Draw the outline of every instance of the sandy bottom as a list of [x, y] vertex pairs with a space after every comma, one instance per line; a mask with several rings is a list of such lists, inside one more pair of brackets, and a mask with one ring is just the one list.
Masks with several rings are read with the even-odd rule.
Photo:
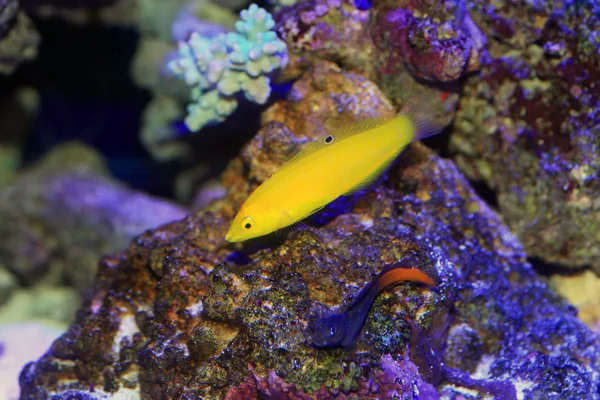
[[52, 323], [34, 322], [22, 323], [0, 326], [0, 400], [18, 400], [20, 392], [18, 378], [21, 371], [25, 364], [38, 358], [43, 355], [55, 339], [63, 333], [62, 329]]

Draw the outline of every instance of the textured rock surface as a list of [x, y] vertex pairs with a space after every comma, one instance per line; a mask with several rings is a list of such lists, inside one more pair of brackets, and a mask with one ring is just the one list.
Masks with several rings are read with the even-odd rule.
[[[415, 78], [430, 82], [437, 83], [454, 81], [478, 69], [484, 45], [486, 40], [472, 20], [468, 11], [461, 2], [447, 1], [433, 8], [426, 2], [409, 2], [403, 8], [379, 7], [374, 10], [375, 18], [372, 34], [376, 44], [385, 57], [386, 66], [384, 74], [400, 69], [400, 66], [407, 68]], [[391, 7], [396, 2], [389, 2]]]
[[[339, 398], [386, 399], [395, 394], [403, 398], [415, 398], [415, 390], [433, 400], [439, 393], [456, 398], [468, 385], [474, 396], [488, 394], [501, 398], [574, 398], [599, 399], [600, 340], [576, 317], [573, 308], [541, 282], [526, 261], [523, 249], [491, 210], [476, 195], [454, 165], [418, 144], [409, 146], [388, 174], [359, 196], [329, 206], [306, 225], [285, 236], [233, 246], [223, 240], [232, 216], [249, 192], [311, 135], [320, 135], [328, 110], [340, 110], [344, 119], [358, 118], [367, 103], [374, 114], [391, 112], [389, 103], [371, 81], [326, 65], [311, 70], [295, 84], [287, 99], [267, 110], [261, 131], [224, 173], [222, 183], [228, 190], [227, 197], [184, 219], [147, 232], [135, 239], [127, 251], [102, 260], [94, 287], [72, 326], [40, 360], [25, 367], [20, 378], [24, 398], [101, 398], [130, 395], [146, 398], [220, 398], [239, 399], [272, 396], [283, 399]], [[378, 297], [354, 349], [314, 349], [310, 344], [310, 324], [331, 307], [346, 306], [381, 267], [409, 254], [436, 269], [442, 283], [434, 292], [415, 285], [400, 285]], [[472, 377], [458, 369], [476, 367]], [[442, 355], [449, 369], [441, 367]], [[442, 351], [448, 334], [448, 347]]]
[[483, 63], [481, 73], [467, 81], [451, 140], [458, 164], [471, 178], [484, 181], [497, 192], [500, 209], [510, 227], [519, 236], [529, 255], [568, 267], [590, 265], [600, 274], [600, 120], [600, 6], [596, 0], [577, 2], [523, 2], [518, 8], [507, 2], [473, 2], [473, 18], [489, 38], [489, 55]]
[[29, 171], [25, 172], [12, 184], [0, 189], [0, 248], [0, 263], [17, 275], [21, 281], [30, 284], [43, 278], [60, 282], [65, 279], [81, 290], [85, 290], [93, 278], [99, 257], [103, 254], [125, 249], [132, 237], [148, 229], [185, 216], [185, 210], [178, 206], [134, 191], [110, 179], [106, 174], [103, 163], [97, 154], [85, 147], [75, 144], [66, 144], [54, 150]]
[[307, 60], [322, 59], [339, 61], [345, 68], [361, 70], [364, 75], [373, 78], [376, 74], [375, 65], [371, 62], [377, 50], [370, 38], [368, 23], [370, 12], [358, 10], [349, 2], [338, 0], [313, 0], [300, 2], [292, 7], [285, 7], [280, 13], [275, 15], [278, 35], [287, 43], [290, 54], [293, 58], [287, 71], [289, 75], [297, 72], [311, 64]]
[[407, 3], [401, 8], [396, 1], [383, 1], [373, 2], [373, 7], [358, 7], [354, 0], [308, 0], [284, 9], [276, 16], [278, 22], [277, 31], [286, 42], [290, 53], [290, 65], [285, 72], [283, 78], [294, 77], [316, 60], [327, 60], [337, 62], [345, 69], [359, 72], [377, 83], [387, 96], [396, 105], [403, 104], [407, 99], [417, 97], [432, 108], [428, 111], [446, 125], [452, 120], [458, 99], [459, 88], [456, 81], [479, 67], [485, 39], [465, 8], [461, 9], [458, 2], [448, 2], [442, 6], [416, 1]]

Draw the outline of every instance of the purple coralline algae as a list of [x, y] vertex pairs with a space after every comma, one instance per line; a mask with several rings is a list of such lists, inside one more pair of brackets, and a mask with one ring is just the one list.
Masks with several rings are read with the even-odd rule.
[[[328, 218], [308, 220], [305, 226], [267, 242], [230, 245], [223, 239], [234, 214], [247, 195], [309, 138], [320, 134], [335, 116], [347, 121], [362, 118], [365, 109], [378, 116], [393, 113], [390, 102], [371, 80], [330, 63], [316, 61], [292, 87], [287, 97], [265, 111], [260, 132], [229, 165], [221, 180], [228, 194], [197, 213], [137, 236], [126, 251], [105, 257], [100, 264], [97, 278], [72, 326], [39, 360], [28, 364], [19, 376], [23, 399], [114, 398], [121, 395], [147, 399], [252, 398], [306, 399], [481, 398], [490, 394], [498, 398], [532, 398], [599, 399], [600, 339], [577, 318], [575, 310], [534, 273], [520, 244], [498, 217], [473, 190], [452, 162], [441, 158], [419, 143], [409, 146], [388, 174]], [[401, 285], [382, 293], [376, 300], [354, 348], [322, 350], [312, 347], [309, 328], [314, 320], [336, 307], [345, 308], [365, 283], [374, 278], [382, 267], [409, 254], [434, 266], [442, 283], [432, 291], [416, 285]]]
[[479, 68], [481, 52], [486, 39], [479, 31], [467, 13], [459, 19], [450, 19], [443, 23], [434, 23], [435, 16], [424, 17], [417, 9], [397, 8], [389, 10], [384, 9], [379, 11], [373, 33], [379, 47], [392, 51], [385, 56], [391, 60], [401, 60], [415, 78], [437, 83], [454, 81]]
[[327, 60], [339, 63], [344, 69], [358, 72], [375, 82], [395, 105], [399, 106], [410, 98], [418, 98], [430, 107], [432, 116], [444, 126], [452, 122], [459, 97], [458, 80], [479, 69], [486, 39], [463, 6], [452, 2], [433, 9], [431, 4], [410, 1], [400, 8], [395, 2], [387, 1], [374, 2], [371, 7], [358, 7], [354, 0], [309, 0], [284, 9], [275, 16], [278, 23], [276, 30], [289, 47], [290, 63], [282, 78], [295, 77], [316, 60]]
[[483, 181], [497, 193], [498, 206], [506, 221], [522, 242], [528, 254], [546, 262], [569, 268], [591, 266], [596, 273], [600, 273], [600, 98], [600, 6], [597, 1], [525, 2], [517, 6], [504, 2], [472, 2], [473, 19], [489, 38], [488, 52], [479, 74], [467, 79], [450, 142], [457, 164], [471, 179]]
[[287, 74], [293, 74], [310, 64], [308, 59], [326, 59], [339, 61], [347, 69], [361, 69], [365, 75], [372, 77], [375, 73], [372, 63], [372, 55], [375, 49], [368, 33], [369, 12], [360, 10], [341, 0], [310, 0], [301, 2], [291, 7], [287, 7], [274, 16], [277, 23], [276, 30], [281, 38], [287, 43], [290, 55], [294, 57], [288, 70]]

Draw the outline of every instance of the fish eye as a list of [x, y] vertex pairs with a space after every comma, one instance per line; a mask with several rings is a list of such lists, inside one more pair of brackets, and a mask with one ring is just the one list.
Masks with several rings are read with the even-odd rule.
[[333, 142], [334, 139], [332, 135], [328, 135], [324, 140], [325, 144], [329, 144]]
[[336, 331], [335, 326], [331, 326], [330, 329], [330, 336], [334, 336]]
[[251, 229], [254, 224], [254, 221], [252, 217], [245, 217], [242, 222], [242, 226], [246, 229]]

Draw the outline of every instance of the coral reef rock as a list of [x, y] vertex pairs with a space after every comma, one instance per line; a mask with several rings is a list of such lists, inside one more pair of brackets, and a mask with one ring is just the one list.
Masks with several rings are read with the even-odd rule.
[[451, 145], [457, 164], [471, 179], [483, 181], [497, 193], [498, 205], [507, 223], [520, 239], [528, 254], [546, 262], [572, 268], [588, 265], [600, 275], [600, 4], [594, 0], [585, 0], [578, 2], [525, 2], [519, 7], [509, 6], [505, 3], [473, 2], [473, 18], [488, 37], [488, 55], [483, 62], [480, 73], [467, 80], [451, 139]]
[[[473, 191], [452, 161], [442, 159], [420, 144], [410, 145], [387, 174], [358, 195], [334, 203], [288, 235], [230, 246], [224, 239], [230, 221], [247, 194], [311, 136], [321, 134], [327, 116], [338, 115], [347, 120], [361, 117], [366, 104], [374, 115], [392, 112], [390, 103], [374, 83], [357, 74], [323, 63], [309, 70], [292, 88], [286, 100], [277, 103], [264, 114], [262, 129], [221, 177], [228, 194], [193, 215], [137, 236], [126, 251], [102, 259], [96, 281], [74, 323], [43, 357], [23, 368], [20, 378], [23, 399], [109, 398], [180, 399], [204, 398], [363, 399], [420, 398], [436, 399], [440, 393], [449, 398], [494, 396], [498, 398], [544, 398], [599, 399], [600, 339], [577, 318], [574, 309], [537, 276], [527, 261], [522, 247], [497, 216]], [[378, 296], [353, 349], [315, 349], [310, 342], [310, 325], [331, 308], [348, 306], [364, 285], [385, 265], [409, 255], [418, 259], [417, 266], [435, 268], [441, 283], [433, 290], [405, 283]]]
[[401, 8], [393, 1], [374, 2], [371, 8], [367, 2], [355, 0], [308, 0], [283, 9], [275, 17], [277, 24], [275, 29], [288, 46], [290, 62], [288, 67], [282, 74], [281, 79], [293, 79], [317, 60], [326, 60], [338, 63], [346, 70], [359, 72], [376, 83], [394, 104], [401, 105], [411, 98], [417, 98], [430, 106], [429, 112], [445, 126], [452, 121], [459, 96], [461, 79], [478, 70], [487, 40], [471, 17], [467, 9], [459, 2], [450, 2], [434, 8], [428, 2], [409, 2]]
[[180, 206], [139, 193], [109, 178], [97, 153], [81, 145], [71, 143], [59, 146], [29, 170], [22, 173], [14, 183], [0, 189], [0, 237], [4, 238], [0, 243], [0, 262], [24, 283], [31, 284], [50, 275], [61, 281], [65, 279], [81, 290], [85, 290], [93, 278], [100, 255], [125, 249], [131, 238], [145, 230], [182, 217], [187, 213]]

